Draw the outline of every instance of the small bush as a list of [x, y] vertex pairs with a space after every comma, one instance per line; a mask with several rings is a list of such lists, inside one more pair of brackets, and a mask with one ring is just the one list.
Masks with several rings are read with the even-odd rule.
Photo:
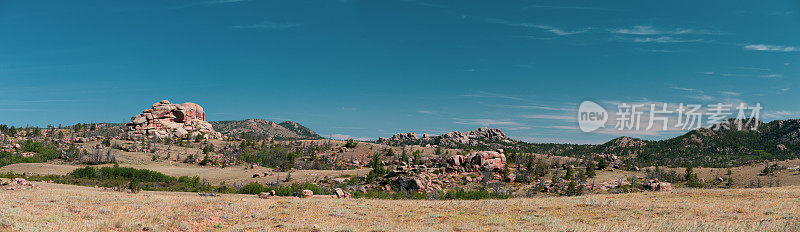
[[352, 193], [354, 198], [379, 199], [413, 199], [420, 200], [424, 199], [445, 200], [470, 200], [493, 199], [506, 199], [509, 197], [503, 194], [481, 190], [474, 191], [454, 190], [448, 191], [447, 193], [439, 192], [427, 193], [422, 193], [415, 191], [398, 191], [394, 192], [390, 191], [381, 191], [373, 190], [365, 193], [359, 192]]
[[348, 139], [345, 145], [344, 146], [344, 147], [351, 148], [355, 148], [357, 146], [358, 142], [357, 143], [354, 139], [350, 138], [352, 139]]
[[319, 195], [328, 195], [333, 193], [331, 191], [320, 187], [312, 183], [294, 184], [286, 186], [265, 186], [261, 184], [256, 182], [251, 183], [246, 185], [239, 189], [236, 193], [243, 194], [258, 194], [262, 192], [269, 192], [273, 190], [275, 191], [277, 196], [294, 196], [302, 191], [306, 189], [311, 190], [314, 194]]

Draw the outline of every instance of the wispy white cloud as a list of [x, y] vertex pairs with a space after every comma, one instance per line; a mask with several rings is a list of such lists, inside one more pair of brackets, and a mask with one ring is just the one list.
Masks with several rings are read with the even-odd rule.
[[766, 74], [764, 75], [759, 75], [759, 77], [764, 78], [780, 78], [784, 76], [781, 74]]
[[556, 125], [553, 125], [549, 126], [544, 126], [544, 128], [554, 129], [569, 130], [573, 130], [578, 131], [579, 129], [579, 127], [577, 126], [572, 126]]
[[589, 10], [608, 11], [621, 11], [617, 9], [605, 8], [590, 7], [580, 6], [569, 6], [543, 5], [531, 5], [526, 7], [527, 8], [532, 8], [553, 9], [559, 9], [580, 10]]
[[727, 73], [721, 73], [718, 75], [725, 77], [740, 77], [747, 76], [743, 74]]
[[755, 44], [745, 45], [744, 48], [746, 50], [762, 51], [779, 52], [800, 52], [800, 47], [790, 46], [775, 45]]
[[759, 74], [761, 75], [755, 74], [731, 73], [720, 73], [709, 71], [707, 72], [699, 72], [697, 73], [711, 76], [730, 77], [749, 77], [770, 78], [780, 78], [784, 76], [783, 74]]
[[741, 94], [742, 93], [730, 91], [722, 91], [721, 94], [729, 96], [740, 96]]
[[767, 68], [751, 67], [736, 67], [736, 69], [750, 70], [759, 71], [770, 71], [772, 70]]
[[301, 24], [284, 22], [276, 22], [267, 21], [259, 23], [248, 25], [241, 25], [233, 26], [230, 28], [239, 29], [285, 29], [297, 27], [301, 26]]
[[490, 18], [492, 19], [487, 19], [488, 22], [510, 26], [519, 27], [534, 28], [543, 30], [547, 32], [555, 34], [561, 36], [573, 35], [587, 32], [592, 28], [585, 28], [570, 30], [553, 26], [541, 24], [521, 23], [515, 22], [511, 22], [506, 20], [498, 19]]
[[657, 28], [653, 26], [644, 25], [640, 25], [627, 28], [623, 28], [611, 29], [610, 32], [615, 34], [638, 35], [673, 35], [696, 34], [721, 34], [720, 32], [710, 31], [712, 30], [696, 29], [681, 28], [671, 29], [663, 29]]
[[545, 25], [530, 25], [533, 27], [541, 29], [546, 31], [560, 36], [569, 35], [579, 34], [583, 33], [588, 32], [590, 28], [568, 31], [568, 30], [551, 26]]
[[711, 96], [702, 94], [697, 94], [699, 95], [695, 95], [685, 96], [688, 98], [699, 100], [707, 101], [714, 100], [715, 98]]
[[640, 43], [680, 43], [699, 42], [703, 42], [706, 40], [700, 39], [689, 39], [677, 38], [669, 36], [649, 37], [631, 37], [615, 36], [614, 38], [622, 40], [626, 40], [635, 42]]
[[536, 105], [532, 104], [514, 105], [501, 105], [487, 104], [483, 104], [492, 107], [504, 108], [521, 109], [543, 110], [564, 111], [577, 111], [577, 108], [574, 106], [556, 106]]
[[561, 120], [572, 121], [576, 121], [576, 116], [558, 115], [544, 115], [538, 114], [540, 115], [521, 115], [519, 116], [524, 118], [539, 119], [548, 119]]
[[796, 111], [782, 110], [779, 110], [775, 111], [767, 111], [763, 114], [763, 118], [772, 120], [779, 119], [783, 119], [797, 117], [800, 115], [800, 112]]
[[692, 88], [688, 88], [673, 86], [674, 87], [670, 87], [673, 89], [685, 91], [697, 91], [697, 89]]
[[663, 53], [669, 53], [682, 52], [686, 52], [689, 50], [684, 50], [682, 49], [678, 50], [660, 49], [649, 49], [637, 48], [636, 50], [642, 51], [645, 52]]
[[516, 96], [501, 94], [486, 92], [478, 92], [478, 93], [459, 95], [462, 97], [486, 98], [499, 98], [503, 99], [520, 100], [524, 100], [521, 98]]
[[690, 94], [688, 95], [683, 95], [686, 97], [692, 99], [707, 101], [709, 101], [715, 99], [714, 97], [707, 95], [701, 90], [692, 88], [688, 88], [673, 86], [672, 89], [690, 92]]
[[521, 126], [522, 124], [515, 122], [511, 121], [507, 121], [488, 119], [454, 119], [456, 124], [472, 125], [485, 126]]

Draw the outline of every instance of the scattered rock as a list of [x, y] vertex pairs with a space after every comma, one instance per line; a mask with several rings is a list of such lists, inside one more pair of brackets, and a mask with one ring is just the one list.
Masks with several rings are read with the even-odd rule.
[[21, 178], [14, 178], [12, 180], [0, 183], [0, 189], [5, 190], [25, 190], [35, 188], [37, 187], [34, 183], [30, 182], [25, 179]]
[[334, 192], [337, 198], [350, 198], [351, 196], [351, 194], [342, 190], [341, 188], [336, 188], [335, 187]]
[[648, 189], [648, 190], [655, 191], [665, 192], [672, 191], [672, 187], [671, 183], [665, 182], [660, 182], [657, 180], [649, 180], [644, 183], [644, 187]]
[[213, 197], [219, 197], [219, 195], [215, 193], [204, 193], [198, 192], [199, 197], [200, 196]]
[[268, 193], [266, 192], [262, 192], [258, 194], [258, 197], [263, 199], [267, 199], [275, 196], [275, 194], [274, 190]]
[[304, 190], [302, 190], [302, 194], [301, 197], [304, 198], [309, 198], [314, 196], [313, 191], [306, 189]]

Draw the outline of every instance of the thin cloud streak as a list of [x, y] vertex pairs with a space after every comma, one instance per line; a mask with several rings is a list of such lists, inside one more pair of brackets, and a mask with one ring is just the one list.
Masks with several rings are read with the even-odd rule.
[[685, 39], [672, 37], [668, 36], [652, 37], [630, 38], [631, 37], [614, 36], [615, 39], [631, 41], [638, 43], [680, 43], [701, 42], [705, 42], [705, 40], [701, 39]]
[[575, 30], [569, 30], [553, 26], [540, 24], [522, 23], [510, 22], [505, 20], [499, 19], [487, 19], [488, 22], [493, 23], [516, 27], [534, 28], [543, 30], [547, 32], [561, 36], [573, 35], [577, 34], [581, 34], [589, 31], [592, 28], [586, 28]]
[[547, 119], [560, 120], [573, 121], [577, 121], [575, 116], [557, 115], [520, 115], [520, 117], [534, 119]]
[[623, 28], [611, 29], [610, 32], [615, 34], [636, 35], [674, 35], [697, 34], [706, 35], [717, 34], [721, 34], [723, 33], [713, 31], [700, 29], [696, 29], [678, 28], [670, 30], [660, 29], [653, 26], [648, 26], [641, 25], [628, 28]]
[[492, 126], [521, 126], [522, 124], [516, 122], [510, 121], [504, 121], [489, 119], [454, 119], [456, 124], [472, 125], [485, 126], [485, 127]]
[[528, 9], [533, 8], [554, 9], [559, 9], [580, 10], [587, 10], [606, 11], [623, 11], [619, 9], [603, 8], [594, 7], [574, 6], [564, 6], [544, 5], [531, 5], [524, 8]]
[[775, 45], [755, 44], [745, 45], [744, 48], [746, 50], [760, 51], [779, 52], [800, 52], [800, 47], [790, 46]]

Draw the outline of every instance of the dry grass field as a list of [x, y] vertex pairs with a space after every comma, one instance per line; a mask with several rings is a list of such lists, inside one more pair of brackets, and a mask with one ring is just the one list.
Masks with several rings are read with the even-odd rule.
[[116, 192], [88, 187], [40, 183], [37, 189], [0, 192], [0, 230], [21, 231], [294, 231], [565, 231], [800, 231], [800, 186], [753, 189], [714, 190], [704, 189], [678, 189], [672, 192], [607, 195], [588, 195], [576, 197], [550, 197], [502, 200], [450, 201], [336, 199], [262, 199], [248, 195], [224, 195], [220, 197], [200, 197], [193, 193], [143, 192], [136, 194]]
[[[176, 163], [172, 164], [160, 163], [147, 165], [122, 163], [118, 166], [125, 167], [130, 167], [157, 171], [168, 175], [177, 177], [184, 176], [198, 176], [212, 184], [217, 185], [224, 182], [227, 185], [244, 185], [252, 182], [269, 183], [274, 183], [277, 179], [283, 183], [289, 172], [271, 172], [271, 176], [263, 176], [264, 172], [269, 172], [271, 169], [261, 167], [245, 170], [245, 165], [233, 166], [224, 168], [216, 167], [207, 167]], [[0, 168], [0, 173], [10, 172], [43, 175], [55, 174], [56, 175], [64, 175], [75, 169], [83, 167], [79, 165], [63, 164], [37, 163], [17, 163]], [[336, 178], [345, 175], [358, 176], [364, 176], [370, 169], [353, 169], [351, 170], [297, 170], [291, 173], [292, 180], [288, 183], [293, 183], [312, 182], [316, 179], [331, 178]], [[253, 178], [253, 174], [260, 174], [259, 178]], [[109, 164], [101, 166], [112, 166]]]

